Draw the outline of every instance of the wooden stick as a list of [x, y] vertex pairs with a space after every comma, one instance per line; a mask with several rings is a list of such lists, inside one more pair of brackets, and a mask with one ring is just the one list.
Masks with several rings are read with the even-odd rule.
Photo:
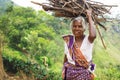
[[105, 43], [104, 42], [99, 29], [97, 25], [96, 24], [96, 28], [100, 37], [100, 38], [105, 49], [106, 49]]
[[100, 26], [105, 29], [105, 32], [107, 30], [106, 27], [99, 22], [97, 20], [97, 24]]

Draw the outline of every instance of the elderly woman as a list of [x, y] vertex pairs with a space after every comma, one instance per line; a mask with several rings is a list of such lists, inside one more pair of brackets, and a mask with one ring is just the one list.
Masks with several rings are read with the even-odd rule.
[[94, 80], [94, 76], [92, 72], [94, 70], [94, 66], [95, 66], [92, 62], [92, 53], [93, 43], [96, 37], [96, 32], [94, 26], [94, 24], [92, 20], [91, 13], [92, 15], [92, 10], [90, 9], [85, 11], [87, 12], [86, 13], [88, 20], [89, 35], [86, 35], [84, 34], [86, 26], [85, 22], [86, 23], [83, 17], [78, 17], [73, 20], [72, 19], [71, 26], [71, 27], [73, 35], [67, 35], [63, 36], [63, 38], [65, 42], [65, 51], [64, 66], [62, 72], [62, 78], [65, 80]]

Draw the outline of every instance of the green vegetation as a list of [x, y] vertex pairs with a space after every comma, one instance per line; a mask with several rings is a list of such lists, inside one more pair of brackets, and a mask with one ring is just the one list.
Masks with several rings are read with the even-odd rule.
[[[69, 26], [70, 21], [63, 18], [57, 18], [44, 12], [45, 11], [39, 11], [37, 12], [30, 8], [26, 8], [15, 6], [8, 6], [7, 10], [4, 14], [0, 16], [0, 35], [4, 36], [4, 45], [2, 53], [4, 65], [6, 72], [11, 73], [15, 75], [19, 75], [19, 73], [21, 70], [29, 76], [33, 76], [37, 79], [41, 79], [45, 78], [47, 80], [62, 80], [61, 77], [61, 73], [64, 54], [64, 43], [61, 37], [63, 34], [67, 34], [70, 33]], [[96, 76], [96, 80], [119, 80], [120, 78], [120, 46], [119, 42], [120, 36], [120, 26], [119, 22], [115, 21], [114, 22], [113, 24], [109, 23], [105, 23], [108, 29], [105, 33], [103, 30], [101, 31], [104, 38], [105, 44], [106, 42], [107, 49], [104, 49], [100, 39], [98, 35], [96, 41], [95, 39], [95, 44], [93, 52], [93, 60], [95, 64], [96, 62], [96, 70], [95, 72]]]

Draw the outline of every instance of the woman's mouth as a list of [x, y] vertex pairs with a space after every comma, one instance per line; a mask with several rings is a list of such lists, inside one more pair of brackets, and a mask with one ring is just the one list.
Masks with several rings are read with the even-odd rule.
[[80, 34], [80, 31], [75, 31], [75, 34]]

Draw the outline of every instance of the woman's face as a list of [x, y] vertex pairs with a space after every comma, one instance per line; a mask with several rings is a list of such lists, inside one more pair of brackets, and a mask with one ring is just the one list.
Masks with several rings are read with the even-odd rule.
[[85, 30], [82, 25], [82, 20], [75, 20], [74, 22], [73, 20], [72, 27], [72, 33], [75, 34], [73, 35], [77, 37], [78, 36], [82, 36]]

